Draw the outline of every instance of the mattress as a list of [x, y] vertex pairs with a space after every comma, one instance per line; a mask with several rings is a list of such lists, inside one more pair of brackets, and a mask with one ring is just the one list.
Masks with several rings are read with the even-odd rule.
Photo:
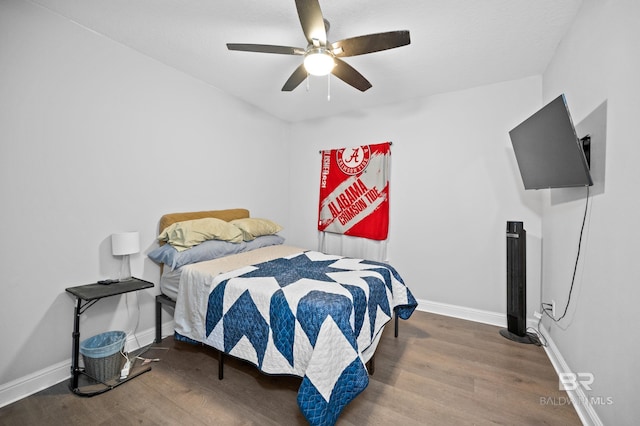
[[182, 267], [171, 271], [169, 267], [165, 267], [161, 276], [160, 281], [160, 289], [162, 293], [174, 301], [177, 299], [181, 272]]

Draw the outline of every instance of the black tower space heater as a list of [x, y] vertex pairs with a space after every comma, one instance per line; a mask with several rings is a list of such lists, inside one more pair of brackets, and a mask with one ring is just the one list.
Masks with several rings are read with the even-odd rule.
[[507, 293], [507, 324], [508, 328], [500, 330], [501, 335], [511, 340], [521, 343], [535, 343], [536, 337], [526, 332], [526, 232], [523, 226], [523, 222], [508, 221], [506, 229], [506, 253]]

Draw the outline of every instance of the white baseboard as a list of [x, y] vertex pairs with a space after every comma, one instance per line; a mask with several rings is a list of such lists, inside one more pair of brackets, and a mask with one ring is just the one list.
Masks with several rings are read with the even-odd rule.
[[65, 380], [70, 378], [71, 359], [67, 360], [4, 384], [0, 386], [0, 408], [10, 404]]
[[[602, 426], [603, 424], [590, 401], [589, 397], [586, 395], [582, 387], [578, 386], [576, 390], [568, 390], [566, 391], [576, 412], [584, 425]], [[541, 324], [539, 330], [541, 335], [546, 341], [545, 351], [559, 377], [564, 373], [572, 373], [573, 371], [568, 365], [545, 327]]]
[[[71, 358], [33, 373], [4, 384], [0, 384], [0, 408], [5, 406], [66, 380], [70, 380], [71, 374]], [[141, 347], [151, 344], [155, 338], [155, 327], [147, 330], [128, 336], [125, 346], [125, 350], [133, 351]], [[173, 320], [162, 324], [163, 332], [163, 338], [172, 333], [174, 325]]]
[[456, 318], [463, 319], [486, 324], [502, 327], [507, 327], [506, 315], [494, 312], [448, 304], [423, 300], [417, 300], [418, 304], [418, 310]]
[[[471, 321], [501, 327], [507, 327], [506, 314], [495, 312], [436, 302], [417, 299], [418, 305], [417, 310]], [[527, 327], [532, 328], [536, 328], [539, 321], [533, 318], [527, 318]]]

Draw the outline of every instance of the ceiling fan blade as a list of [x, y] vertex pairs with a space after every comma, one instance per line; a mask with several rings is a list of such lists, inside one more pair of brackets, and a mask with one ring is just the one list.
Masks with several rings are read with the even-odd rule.
[[296, 6], [301, 25], [306, 38], [309, 44], [314, 44], [315, 39], [320, 46], [325, 46], [327, 42], [327, 37], [324, 20], [318, 0], [296, 0]]
[[331, 44], [333, 54], [338, 57], [347, 57], [365, 54], [404, 46], [410, 44], [410, 36], [409, 31], [404, 30], [402, 31], [394, 31], [367, 35], [350, 38], [338, 41]]
[[302, 55], [305, 53], [305, 49], [295, 47], [283, 46], [268, 45], [256, 44], [248, 44], [228, 43], [227, 46], [229, 50], [242, 51], [252, 52], [267, 53], [283, 54], [294, 55]]
[[334, 75], [346, 83], [359, 90], [363, 92], [367, 90], [372, 87], [371, 83], [352, 67], [348, 64], [340, 59], [334, 58], [336, 64], [332, 71]]
[[302, 64], [296, 68], [296, 69], [289, 78], [282, 88], [282, 91], [291, 91], [295, 89], [301, 83], [307, 78], [308, 74], [303, 64]]

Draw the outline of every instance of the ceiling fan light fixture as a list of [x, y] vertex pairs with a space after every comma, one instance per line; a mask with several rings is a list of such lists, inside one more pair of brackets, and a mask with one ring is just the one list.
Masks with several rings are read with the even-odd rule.
[[333, 57], [326, 49], [320, 48], [310, 50], [305, 54], [304, 63], [304, 67], [309, 74], [317, 76], [323, 76], [329, 74], [335, 66], [335, 62]]

